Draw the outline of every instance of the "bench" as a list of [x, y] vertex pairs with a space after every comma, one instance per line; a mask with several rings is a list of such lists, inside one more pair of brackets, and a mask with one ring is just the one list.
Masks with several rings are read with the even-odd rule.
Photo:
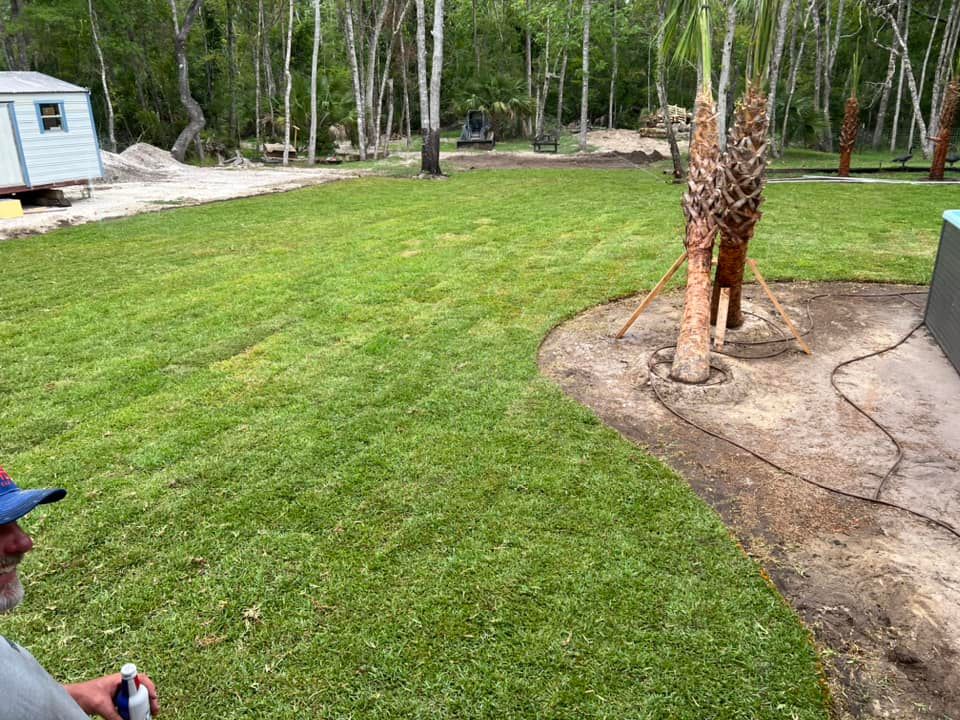
[[552, 147], [552, 152], [558, 152], [558, 139], [556, 135], [548, 134], [543, 134], [536, 137], [533, 141], [533, 147], [535, 152], [546, 152], [546, 148]]

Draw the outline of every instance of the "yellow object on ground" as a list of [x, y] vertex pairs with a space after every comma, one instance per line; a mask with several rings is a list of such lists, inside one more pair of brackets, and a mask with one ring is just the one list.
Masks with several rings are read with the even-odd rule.
[[0, 219], [10, 219], [22, 217], [24, 215], [21, 204], [20, 199], [0, 199]]

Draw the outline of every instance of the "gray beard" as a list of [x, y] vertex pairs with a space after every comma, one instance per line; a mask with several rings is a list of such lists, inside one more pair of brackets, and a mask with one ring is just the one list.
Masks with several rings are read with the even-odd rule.
[[8, 612], [15, 608], [23, 599], [24, 595], [24, 588], [18, 576], [13, 582], [7, 583], [0, 585], [0, 614]]

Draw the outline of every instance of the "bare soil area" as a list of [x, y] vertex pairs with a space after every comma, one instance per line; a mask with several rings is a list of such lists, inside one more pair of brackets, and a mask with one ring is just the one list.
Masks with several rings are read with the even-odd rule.
[[84, 187], [65, 188], [65, 194], [73, 206], [66, 208], [26, 207], [24, 217], [0, 222], [0, 240], [46, 232], [60, 227], [182, 206], [290, 190], [356, 176], [358, 172], [347, 169], [284, 167], [249, 163], [236, 167], [194, 167], [177, 162], [167, 151], [145, 144], [136, 144], [119, 154], [103, 151], [105, 178], [93, 186], [92, 195], [88, 197]]
[[588, 132], [587, 143], [594, 148], [593, 152], [570, 154], [536, 153], [531, 150], [522, 152], [484, 151], [442, 153], [442, 159], [464, 169], [501, 169], [524, 168], [535, 169], [568, 168], [611, 169], [627, 169], [634, 168], [669, 158], [669, 147], [665, 140], [641, 137], [637, 131], [624, 129], [598, 130]]
[[[743, 328], [729, 333], [724, 355], [714, 357], [718, 370], [708, 386], [683, 386], [668, 379], [670, 350], [656, 350], [674, 343], [683, 302], [680, 292], [659, 297], [622, 341], [612, 338], [640, 302], [632, 298], [595, 308], [556, 328], [544, 341], [540, 355], [541, 370], [608, 424], [678, 469], [705, 501], [712, 505], [812, 630], [819, 645], [840, 718], [960, 718], [960, 538], [923, 517], [960, 529], [960, 377], [922, 326], [897, 349], [847, 365], [835, 373], [838, 387], [886, 429], [903, 447], [903, 459], [889, 478], [885, 477], [897, 458], [897, 445], [830, 386], [831, 371], [841, 362], [894, 345], [922, 320], [925, 288], [850, 284], [780, 284], [773, 288], [798, 325], [811, 329], [806, 339], [814, 354], [806, 357], [792, 341], [749, 345], [781, 336], [775, 311], [756, 286], [746, 286], [744, 308], [752, 313]], [[675, 416], [668, 407], [706, 430], [734, 440], [789, 472], [784, 472]], [[898, 509], [842, 495], [831, 490], [878, 499]]]

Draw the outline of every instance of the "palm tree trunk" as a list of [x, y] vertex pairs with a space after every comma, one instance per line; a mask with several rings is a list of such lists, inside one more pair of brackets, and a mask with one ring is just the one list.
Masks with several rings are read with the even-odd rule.
[[859, 104], [855, 96], [851, 96], [846, 102], [844, 118], [840, 138], [840, 158], [838, 176], [843, 177], [849, 177], [852, 152], [855, 146], [859, 127]]
[[697, 98], [697, 121], [691, 149], [688, 189], [683, 198], [683, 206], [687, 221], [685, 243], [687, 254], [687, 282], [682, 319], [670, 377], [685, 383], [701, 383], [707, 380], [710, 374], [709, 348], [710, 344], [711, 271], [713, 246], [716, 233], [715, 211], [718, 198], [716, 182], [718, 169], [719, 153], [715, 106], [709, 88], [709, 82], [706, 77]]
[[949, 150], [955, 123], [958, 103], [960, 99], [960, 78], [955, 77], [946, 88], [939, 126], [939, 135], [929, 178], [933, 180], [943, 180], [947, 154]]

